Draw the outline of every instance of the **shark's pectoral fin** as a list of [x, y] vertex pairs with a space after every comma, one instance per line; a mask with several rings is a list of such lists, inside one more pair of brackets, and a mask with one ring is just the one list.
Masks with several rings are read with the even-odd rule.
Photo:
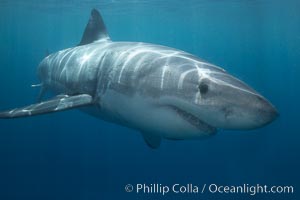
[[156, 135], [146, 133], [142, 133], [144, 139], [146, 143], [149, 147], [153, 149], [157, 149], [160, 146], [161, 142], [161, 137]]
[[12, 118], [25, 117], [49, 113], [54, 112], [62, 111], [70, 109], [88, 105], [92, 104], [93, 100], [91, 96], [86, 94], [81, 94], [79, 95], [72, 96], [64, 95], [60, 95], [50, 100], [41, 102], [39, 103], [30, 105], [25, 107], [13, 109], [13, 110], [2, 112], [0, 112], [0, 118]]

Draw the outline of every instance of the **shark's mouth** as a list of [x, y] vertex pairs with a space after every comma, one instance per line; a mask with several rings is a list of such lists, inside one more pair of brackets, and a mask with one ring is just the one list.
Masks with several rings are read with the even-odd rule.
[[214, 133], [218, 130], [215, 127], [211, 126], [200, 119], [192, 114], [175, 106], [170, 106], [170, 108], [176, 112], [180, 117], [189, 123], [193, 126], [202, 131], [210, 134]]

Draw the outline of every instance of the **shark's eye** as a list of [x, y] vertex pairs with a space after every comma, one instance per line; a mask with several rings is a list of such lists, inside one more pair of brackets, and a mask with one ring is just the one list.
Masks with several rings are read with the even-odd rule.
[[208, 91], [208, 85], [205, 83], [200, 83], [198, 87], [201, 94], [206, 94]]

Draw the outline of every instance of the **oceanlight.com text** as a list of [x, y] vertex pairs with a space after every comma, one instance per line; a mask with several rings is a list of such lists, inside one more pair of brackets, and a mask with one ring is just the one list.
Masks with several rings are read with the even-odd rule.
[[149, 195], [153, 194], [166, 195], [171, 193], [176, 194], [202, 194], [206, 193], [217, 194], [247, 194], [253, 196], [257, 194], [294, 194], [294, 187], [290, 185], [286, 185], [282, 186], [278, 185], [271, 185], [273, 186], [258, 184], [252, 185], [248, 184], [234, 185], [222, 185], [211, 183], [213, 184], [191, 184], [193, 183], [182, 184], [176, 183], [171, 185], [156, 183], [147, 184], [145, 183], [140, 183], [136, 184], [127, 184], [125, 187], [125, 191], [129, 193], [144, 194], [149, 194]]

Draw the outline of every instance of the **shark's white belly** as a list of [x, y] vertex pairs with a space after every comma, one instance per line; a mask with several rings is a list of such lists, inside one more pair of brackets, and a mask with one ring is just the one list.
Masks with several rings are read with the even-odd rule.
[[111, 90], [108, 90], [101, 98], [100, 106], [101, 110], [101, 114], [99, 116], [106, 118], [106, 120], [113, 121], [128, 127], [133, 128], [140, 131], [145, 133], [150, 134], [158, 135], [164, 138], [173, 139], [188, 139], [201, 138], [207, 135], [207, 133], [202, 132], [194, 126], [189, 123], [180, 117], [176, 112], [171, 109], [166, 107], [160, 106], [158, 100], [148, 98], [144, 98], [138, 95], [135, 95], [131, 97], [125, 95]]

